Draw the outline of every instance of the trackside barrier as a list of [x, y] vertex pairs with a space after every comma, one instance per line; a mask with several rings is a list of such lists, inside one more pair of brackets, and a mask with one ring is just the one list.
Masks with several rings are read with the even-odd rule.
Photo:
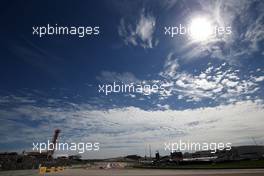
[[65, 167], [49, 167], [51, 168], [45, 167], [40, 167], [39, 170], [39, 174], [41, 175], [45, 175], [45, 173], [49, 173], [56, 172], [64, 171], [65, 169]]

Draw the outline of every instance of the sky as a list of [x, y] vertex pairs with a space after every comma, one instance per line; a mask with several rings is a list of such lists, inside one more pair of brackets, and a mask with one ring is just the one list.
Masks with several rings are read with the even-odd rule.
[[[146, 146], [151, 145], [153, 151], [158, 150], [165, 155], [164, 142], [181, 140], [199, 142], [232, 142], [232, 145], [250, 145], [255, 143], [264, 144], [263, 130], [264, 92], [264, 2], [251, 0], [232, 1], [164, 0], [144, 0], [55, 1], [38, 2], [31, 1], [1, 1], [0, 19], [1, 23], [0, 34], [1, 38], [0, 47], [1, 56], [0, 61], [0, 134], [3, 138], [0, 142], [0, 151], [32, 151], [32, 142], [41, 142], [52, 138], [54, 129], [61, 129], [60, 141], [69, 142], [100, 142], [100, 151], [82, 153], [83, 158], [105, 158], [135, 154], [144, 155]], [[167, 35], [165, 28], [191, 24], [197, 17], [218, 26], [229, 26], [233, 30], [230, 35], [211, 36], [201, 39], [203, 32], [199, 31], [196, 36], [186, 35]], [[48, 25], [57, 26], [99, 26], [100, 34], [81, 37], [75, 35], [46, 35], [41, 37], [33, 34], [32, 27]], [[111, 85], [115, 82], [121, 84], [159, 85], [164, 91], [149, 91], [145, 87], [142, 92], [112, 92], [107, 95], [99, 90], [100, 85]]]

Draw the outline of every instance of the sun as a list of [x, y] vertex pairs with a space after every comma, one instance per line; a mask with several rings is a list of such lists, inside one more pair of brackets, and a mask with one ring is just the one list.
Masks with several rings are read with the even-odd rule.
[[213, 32], [213, 28], [211, 23], [208, 19], [201, 17], [197, 17], [192, 20], [189, 27], [189, 33], [192, 40], [197, 41], [205, 41], [209, 39], [212, 36]]

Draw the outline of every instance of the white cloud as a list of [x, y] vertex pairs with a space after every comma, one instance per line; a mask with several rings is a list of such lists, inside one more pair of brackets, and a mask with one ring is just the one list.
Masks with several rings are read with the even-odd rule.
[[[216, 102], [225, 102], [232, 98], [237, 100], [241, 99], [243, 95], [248, 95], [253, 93], [259, 90], [259, 86], [258, 82], [263, 80], [263, 77], [250, 77], [250, 76], [242, 78], [240, 75], [240, 71], [236, 70], [229, 66], [224, 63], [217, 67], [210, 66], [199, 74], [197, 75], [181, 71], [176, 72], [176, 71], [171, 74], [172, 70], [170, 66], [174, 64], [173, 60], [165, 61], [164, 70], [159, 74], [166, 79], [167, 83], [167, 88], [170, 92], [169, 96], [180, 94], [182, 96], [188, 101], [200, 101], [204, 99], [211, 99]], [[174, 60], [177, 61], [177, 59]]]
[[136, 29], [136, 33], [140, 38], [142, 41], [146, 43], [147, 44], [143, 46], [147, 47], [152, 48], [152, 36], [154, 32], [155, 26], [155, 18], [154, 18], [150, 16], [146, 17], [145, 17], [142, 13], [138, 24], [137, 25]]
[[255, 77], [255, 81], [258, 82], [264, 81], [264, 76], [258, 76], [260, 77]]
[[[63, 141], [70, 141], [81, 142], [97, 141], [101, 143], [101, 151], [94, 153], [86, 152], [83, 156], [93, 158], [101, 158], [131, 154], [139, 153], [144, 155], [144, 145], [151, 144], [154, 149], [159, 149], [162, 153], [163, 143], [170, 141], [186, 140], [197, 142], [230, 142], [235, 145], [246, 144], [250, 144], [251, 141], [249, 137], [254, 137], [260, 141], [264, 140], [262, 133], [264, 124], [263, 117], [264, 110], [263, 101], [242, 101], [231, 104], [211, 107], [195, 109], [177, 110], [144, 110], [135, 107], [117, 108], [106, 110], [101, 110], [87, 109], [86, 106], [78, 105], [78, 109], [70, 108], [60, 108], [25, 106], [15, 107], [7, 111], [1, 109], [0, 114], [7, 118], [0, 120], [4, 127], [0, 129], [0, 134], [8, 134], [7, 140], [1, 140], [1, 143], [20, 142], [26, 143], [30, 148], [33, 140], [40, 141], [50, 139], [54, 128], [60, 128], [62, 131]], [[38, 126], [32, 126], [25, 121], [38, 122]], [[158, 105], [163, 108], [168, 108], [168, 105]], [[24, 118], [24, 120], [14, 121], [18, 118]], [[189, 125], [195, 123], [196, 125]]]
[[163, 105], [159, 104], [157, 104], [157, 108], [158, 107], [162, 110], [166, 110], [170, 109], [170, 106], [167, 104]]
[[104, 82], [112, 83], [115, 82], [132, 83], [139, 83], [140, 81], [133, 73], [129, 72], [120, 73], [107, 71], [102, 71], [100, 75], [96, 77], [96, 79], [101, 81]]
[[156, 20], [154, 17], [148, 14], [147, 15], [143, 9], [137, 22], [138, 21], [135, 25], [129, 24], [128, 25], [126, 24], [124, 19], [122, 18], [120, 22], [120, 26], [118, 28], [118, 32], [119, 34], [123, 39], [126, 45], [128, 45], [130, 44], [134, 46], [140, 46], [144, 48], [152, 48], [157, 45], [158, 40], [155, 40], [153, 36], [154, 32], [155, 32]]
[[173, 53], [170, 53], [167, 58], [164, 65], [164, 70], [158, 74], [161, 76], [166, 77], [175, 77], [177, 73], [177, 70], [179, 66], [177, 58], [176, 59]]
[[9, 103], [35, 103], [36, 101], [34, 99], [27, 97], [12, 95], [8, 95], [10, 96], [0, 96], [0, 103], [4, 103], [2, 104]]
[[221, 83], [226, 86], [229, 87], [236, 87], [239, 83], [240, 82], [232, 81], [230, 80], [225, 78], [225, 79], [222, 80]]

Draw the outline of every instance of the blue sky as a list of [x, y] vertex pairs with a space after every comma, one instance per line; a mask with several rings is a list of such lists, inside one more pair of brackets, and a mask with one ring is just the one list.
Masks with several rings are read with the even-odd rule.
[[[22, 1], [2, 2], [1, 15], [2, 26], [0, 30], [1, 41], [0, 78], [0, 114], [1, 126], [0, 133], [3, 137], [0, 147], [1, 151], [14, 151], [31, 150], [32, 142], [50, 139], [54, 129], [59, 127], [62, 131], [62, 140], [77, 141], [98, 141], [102, 145], [99, 153], [84, 153], [84, 157], [102, 158], [137, 153], [143, 155], [147, 145], [151, 144], [153, 148], [162, 151], [163, 143], [167, 141], [187, 140], [215, 142], [231, 142], [235, 145], [252, 144], [252, 136], [260, 143], [264, 142], [262, 126], [263, 127], [264, 49], [264, 3], [260, 1], [200, 1], [100, 1], [64, 1], [40, 3], [34, 1], [20, 2]], [[210, 38], [205, 41], [198, 42], [186, 35], [173, 37], [164, 34], [164, 27], [188, 23], [198, 16], [206, 17], [216, 25], [232, 26], [232, 35], [218, 38]], [[42, 26], [46, 24], [68, 26], [100, 26], [100, 35], [81, 38], [74, 36], [45, 36], [41, 38], [32, 35], [32, 26]], [[148, 94], [141, 93], [122, 93], [106, 95], [98, 92], [98, 84], [112, 84], [114, 81], [163, 85], [167, 91]]]

